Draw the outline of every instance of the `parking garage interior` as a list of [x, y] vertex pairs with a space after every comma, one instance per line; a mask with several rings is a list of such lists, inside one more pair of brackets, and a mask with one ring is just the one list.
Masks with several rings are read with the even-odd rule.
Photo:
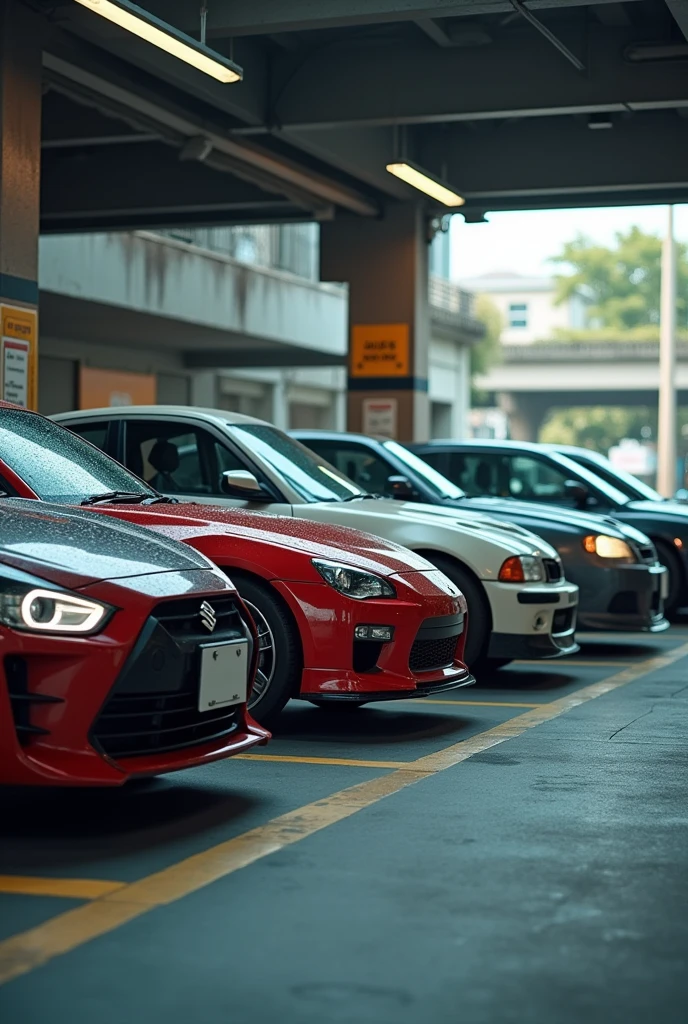
[[[397, 441], [463, 433], [470, 405], [470, 354], [484, 334], [470, 295], [447, 280], [441, 253], [450, 215], [478, 224], [495, 211], [688, 203], [688, 3], [684, 0], [329, 0], [315, 5], [305, 0], [142, 0], [147, 12], [241, 68], [242, 80], [226, 85], [109, 22], [78, 0], [0, 0], [0, 303], [38, 317], [31, 355], [39, 411], [50, 414], [76, 409], [113, 374], [136, 403], [205, 406], [258, 416], [282, 427], [365, 431], [371, 402], [394, 403]], [[516, 661], [466, 690], [341, 712], [291, 700], [265, 750], [109, 791], [4, 787], [0, 800], [0, 1007], [5, 1019], [38, 1024], [96, 1017], [105, 1024], [188, 1020], [190, 1015], [263, 1023], [468, 1023], [686, 1021], [686, 781], [688, 625], [681, 614], [666, 634], [581, 634], [579, 654], [557, 662]], [[357, 329], [403, 326], [403, 356], [393, 373], [358, 366]], [[398, 161], [420, 168], [462, 198], [458, 212], [420, 193], [385, 169]], [[546, 358], [540, 384], [525, 392], [524, 438], [548, 385]], [[258, 254], [249, 268], [236, 258], [240, 232]], [[515, 377], [502, 365], [505, 390]]]

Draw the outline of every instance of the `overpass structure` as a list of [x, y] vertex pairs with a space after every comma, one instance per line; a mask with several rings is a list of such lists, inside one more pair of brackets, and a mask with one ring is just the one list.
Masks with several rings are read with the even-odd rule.
[[[444, 181], [463, 199], [463, 216], [478, 222], [490, 210], [688, 201], [688, 75], [688, 0], [529, 0], [221, 0], [209, 0], [204, 55], [215, 53], [241, 67], [242, 80], [227, 85], [100, 17], [92, 0], [0, 0], [0, 299], [33, 313], [38, 305], [38, 234], [148, 230], [163, 227], [314, 220], [321, 222], [321, 280], [349, 283], [348, 347], [358, 329], [390, 328], [399, 357], [385, 370], [360, 373], [360, 360], [349, 360], [349, 423], [358, 429], [365, 398], [383, 396], [397, 403], [400, 438], [422, 438], [428, 434], [429, 323], [428, 240], [451, 210], [387, 173], [387, 164], [405, 161]], [[144, 7], [171, 27], [198, 38], [200, 27], [198, 0], [145, 0]], [[192, 361], [209, 339], [188, 335], [184, 358]]]
[[[619, 342], [554, 342], [515, 346], [504, 346], [502, 362], [476, 380], [477, 387], [495, 395], [499, 404], [509, 416], [511, 436], [517, 440], [535, 441], [544, 418], [552, 408], [593, 405], [640, 405], [652, 407], [657, 404], [659, 381], [659, 343]], [[678, 404], [688, 404], [688, 342], [678, 342], [676, 384]]]

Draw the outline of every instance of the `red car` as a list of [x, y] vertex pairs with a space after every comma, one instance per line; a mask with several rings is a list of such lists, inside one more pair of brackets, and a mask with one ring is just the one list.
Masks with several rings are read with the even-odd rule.
[[42, 416], [4, 404], [0, 409], [0, 486], [6, 493], [68, 504], [84, 504], [103, 513], [141, 525], [195, 547], [230, 574], [257, 624], [261, 650], [257, 678], [248, 707], [264, 723], [280, 711], [290, 697], [301, 697], [317, 704], [334, 701], [351, 706], [384, 699], [421, 696], [475, 682], [463, 662], [467, 603], [458, 589], [429, 562], [401, 547], [352, 529], [218, 507], [176, 503], [163, 497], [122, 466], [78, 436]]
[[27, 501], [3, 501], [0, 508], [0, 783], [10, 785], [119, 786], [130, 779], [191, 767], [239, 753], [268, 740], [270, 734], [248, 716], [246, 700], [258, 657], [254, 629], [231, 582], [198, 552], [122, 522], [113, 522], [88, 512]]

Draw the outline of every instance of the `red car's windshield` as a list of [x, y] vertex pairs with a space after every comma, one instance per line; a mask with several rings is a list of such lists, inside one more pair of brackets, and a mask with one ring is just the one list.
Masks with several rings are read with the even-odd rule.
[[65, 504], [78, 504], [90, 496], [107, 492], [131, 492], [153, 496], [157, 493], [114, 460], [67, 429], [43, 417], [24, 410], [2, 408], [0, 412], [0, 458], [43, 500]]

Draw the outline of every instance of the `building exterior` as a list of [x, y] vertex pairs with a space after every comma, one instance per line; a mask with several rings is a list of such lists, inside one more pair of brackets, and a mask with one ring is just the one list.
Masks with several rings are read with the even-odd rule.
[[582, 329], [588, 326], [587, 310], [589, 305], [583, 292], [579, 292], [560, 304], [555, 303], [556, 283], [552, 277], [531, 277], [512, 272], [494, 272], [461, 281], [462, 287], [474, 293], [488, 295], [501, 312], [503, 321], [502, 342], [508, 345], [529, 344], [538, 341], [548, 341], [556, 337], [558, 331]]
[[[313, 223], [107, 234], [55, 235], [40, 239], [41, 343], [39, 366], [39, 409], [46, 413], [106, 405], [154, 402], [213, 406], [266, 418], [285, 428], [345, 429], [346, 423], [346, 369], [348, 318], [348, 287], [319, 281], [319, 227]], [[483, 330], [474, 317], [473, 296], [448, 281], [448, 238], [443, 232], [431, 249], [431, 339], [428, 376], [432, 436], [465, 433], [470, 403], [470, 345], [480, 339]]]

